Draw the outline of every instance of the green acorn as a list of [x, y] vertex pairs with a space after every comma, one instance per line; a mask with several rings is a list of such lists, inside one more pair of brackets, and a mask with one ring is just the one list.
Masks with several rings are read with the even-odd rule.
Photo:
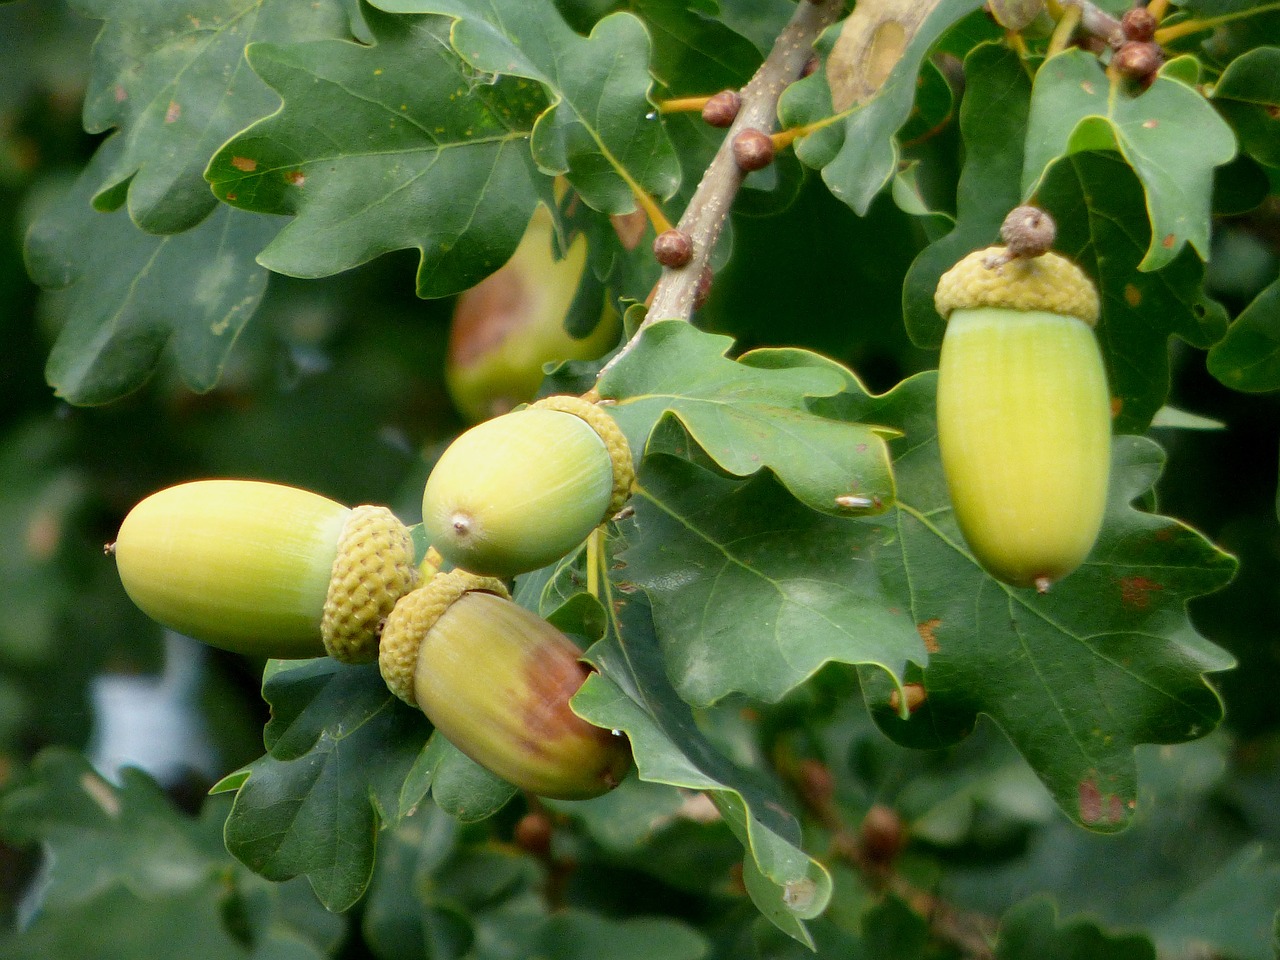
[[556, 260], [552, 253], [554, 226], [548, 209], [538, 206], [515, 253], [504, 266], [458, 297], [453, 313], [445, 369], [446, 384], [457, 409], [472, 423], [502, 414], [534, 398], [543, 378], [543, 365], [551, 361], [595, 359], [614, 346], [621, 332], [621, 316], [603, 296], [599, 321], [587, 337], [573, 337], [565, 328], [565, 321], [582, 282], [587, 267], [587, 245], [585, 236], [576, 236], [562, 259]]
[[408, 530], [386, 507], [362, 506], [351, 509], [312, 492], [278, 484], [240, 480], [204, 480], [175, 485], [149, 496], [129, 511], [111, 548], [123, 586], [134, 603], [152, 618], [178, 632], [223, 649], [273, 658], [304, 658], [327, 654], [346, 662], [367, 662], [376, 658], [379, 629], [397, 599], [417, 585], [419, 575]]
[[435, 726], [458, 749], [501, 778], [528, 792], [557, 799], [586, 799], [606, 793], [619, 783], [631, 765], [630, 745], [624, 736], [593, 726], [574, 714], [568, 703], [590, 673], [576, 645], [546, 621], [512, 602], [501, 582], [454, 569], [401, 599], [386, 622], [379, 656], [380, 670], [391, 692], [423, 711]]
[[430, 474], [423, 493], [423, 526], [432, 544], [451, 564], [485, 576], [509, 577], [548, 565], [578, 546], [592, 530], [619, 509], [628, 496], [635, 474], [626, 440], [610, 416], [594, 404], [577, 397], [557, 396], [477, 425], [461, 435], [447, 449]]
[[1101, 354], [1092, 328], [1099, 311], [1097, 292], [1090, 280], [1071, 262], [1053, 253], [1022, 257], [999, 246], [969, 254], [940, 280], [935, 297], [938, 310], [948, 321], [939, 364], [937, 415], [939, 447], [955, 517], [973, 554], [992, 575], [1016, 587], [1034, 586], [1042, 592], [1077, 568], [1093, 548], [1107, 503], [1110, 451], [1110, 398]]

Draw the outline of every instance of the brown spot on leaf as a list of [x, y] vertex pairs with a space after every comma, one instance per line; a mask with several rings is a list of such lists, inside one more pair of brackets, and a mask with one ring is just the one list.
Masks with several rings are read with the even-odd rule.
[[1142, 293], [1134, 284], [1130, 283], [1125, 285], [1123, 293], [1126, 303], [1132, 308], [1138, 307], [1142, 301]]
[[936, 638], [936, 631], [943, 621], [937, 618], [933, 618], [922, 623], [917, 624], [917, 630], [923, 641], [927, 651], [932, 654], [938, 652], [940, 648]]
[[301, 187], [305, 184], [306, 178], [304, 171], [296, 170], [287, 172], [284, 176], [286, 181], [291, 185], [295, 187]]
[[178, 120], [181, 114], [181, 109], [179, 104], [175, 101], [170, 101], [165, 116], [165, 123], [172, 123]]
[[1162, 241], [1162, 246], [1170, 250], [1176, 243], [1176, 237], [1174, 233], [1170, 233], [1165, 235]]
[[238, 198], [238, 194], [234, 193], [229, 193], [225, 195], [228, 202], [235, 202]]
[[1149, 119], [1143, 122], [1142, 126], [1147, 129], [1155, 129], [1158, 125], [1158, 121], [1154, 119]]
[[114, 88], [114, 96], [117, 103], [124, 102], [128, 96], [127, 92], [124, 86], [118, 83]]
[[251, 158], [236, 156], [231, 157], [231, 165], [236, 169], [243, 172], [252, 172], [256, 170], [257, 166], [257, 161]]
[[1082, 82], [1081, 87], [1083, 91], [1087, 94], [1092, 95], [1095, 93], [1095, 89], [1092, 83], [1085, 81], [1087, 82]]
[[1120, 578], [1120, 584], [1122, 604], [1129, 609], [1144, 610], [1150, 605], [1151, 594], [1163, 590], [1165, 585], [1143, 576], [1136, 575]]
[[1113, 396], [1110, 403], [1111, 415], [1113, 419], [1119, 416], [1123, 408], [1124, 403], [1123, 398], [1119, 397]]
[[1090, 825], [1102, 823], [1110, 824], [1119, 823], [1123, 818], [1123, 803], [1120, 797], [1114, 794], [1102, 794], [1096, 781], [1091, 777], [1081, 781], [1078, 791], [1079, 811], [1082, 822]]

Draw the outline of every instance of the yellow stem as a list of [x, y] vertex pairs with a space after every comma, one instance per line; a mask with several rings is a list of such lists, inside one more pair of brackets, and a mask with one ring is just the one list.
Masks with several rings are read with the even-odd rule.
[[1159, 22], [1166, 15], [1168, 6], [1168, 0], [1151, 0], [1147, 5], [1148, 12]]
[[1058, 0], [1047, 0], [1046, 5], [1046, 9], [1050, 17], [1055, 21], [1059, 20], [1062, 16], [1064, 11], [1064, 5]]
[[1168, 27], [1158, 29], [1155, 34], [1155, 40], [1158, 44], [1163, 45], [1187, 35], [1210, 29], [1224, 23], [1271, 11], [1280, 10], [1280, 3], [1270, 3], [1213, 17], [1189, 19]]
[[702, 110], [711, 98], [707, 96], [676, 98], [660, 101], [658, 106], [660, 113], [696, 112]]
[[770, 138], [773, 144], [775, 151], [784, 149], [792, 144], [796, 139], [805, 135], [808, 131], [802, 127], [794, 127], [772, 134]]
[[587, 543], [587, 590], [590, 595], [599, 599], [600, 582], [600, 571], [603, 565], [603, 527], [596, 527], [589, 536]]
[[774, 133], [771, 137], [775, 150], [783, 149], [791, 145], [794, 141], [842, 120], [846, 118], [852, 111], [846, 111], [820, 119], [808, 124], [790, 128]]
[[1051, 36], [1046, 55], [1046, 59], [1064, 51], [1070, 42], [1081, 19], [1081, 8], [1075, 4], [1068, 4], [1063, 10], [1062, 15], [1058, 20]]
[[629, 181], [637, 204], [645, 213], [656, 233], [660, 234], [674, 227], [652, 197], [633, 182]]
[[1028, 57], [1028, 52], [1025, 40], [1020, 32], [1014, 31], [1006, 31], [1006, 37], [1007, 41], [1019, 58], [1024, 60]]

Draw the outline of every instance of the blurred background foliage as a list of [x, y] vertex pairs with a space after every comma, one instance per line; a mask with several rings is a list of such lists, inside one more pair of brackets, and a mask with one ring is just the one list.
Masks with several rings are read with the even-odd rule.
[[[103, 551], [129, 506], [163, 485], [203, 476], [254, 477], [305, 486], [347, 503], [386, 503], [415, 523], [422, 480], [441, 444], [463, 425], [442, 385], [451, 301], [420, 301], [412, 292], [416, 256], [396, 253], [332, 278], [304, 282], [272, 275], [264, 304], [239, 338], [218, 388], [194, 395], [163, 367], [143, 389], [106, 408], [74, 408], [54, 397], [41, 371], [63, 317], [59, 293], [41, 293], [26, 277], [22, 244], [26, 228], [87, 162], [99, 139], [83, 133], [79, 114], [95, 27], [57, 0], [0, 4], [0, 537], [0, 793], [25, 781], [45, 747], [84, 751], [116, 803], [138, 806], [160, 821], [200, 811], [209, 785], [259, 755], [266, 709], [258, 690], [262, 664], [168, 637], [129, 604]], [[1236, 657], [1241, 667], [1214, 679], [1228, 704], [1225, 729], [1200, 743], [1141, 751], [1144, 790], [1160, 800], [1121, 838], [1089, 836], [1068, 824], [998, 733], [991, 729], [941, 754], [904, 752], [875, 731], [858, 700], [839, 695], [854, 680], [837, 667], [760, 718], [761, 743], [727, 720], [715, 733], [731, 755], [803, 757], [815, 749], [837, 759], [835, 801], [854, 823], [874, 804], [890, 805], [906, 822], [912, 839], [902, 869], [921, 889], [943, 888], [960, 908], [994, 916], [1031, 890], [1050, 891], [1064, 913], [1087, 911], [1109, 924], [1138, 925], [1181, 945], [1180, 916], [1216, 917], [1224, 929], [1212, 942], [1230, 947], [1232, 917], [1248, 891], [1213, 887], [1216, 869], [1233, 857], [1257, 858], [1255, 898], [1280, 890], [1273, 853], [1280, 848], [1280, 543], [1276, 504], [1280, 399], [1231, 392], [1206, 373], [1204, 354], [1176, 343], [1171, 406], [1224, 423], [1223, 430], [1152, 429], [1170, 457], [1157, 493], [1161, 510], [1184, 519], [1242, 560], [1231, 586], [1192, 604], [1197, 628]], [[926, 240], [920, 224], [884, 195], [859, 219], [809, 175], [789, 207], [767, 219], [735, 214], [732, 254], [701, 317], [703, 327], [735, 336], [741, 349], [765, 343], [807, 346], [847, 363], [877, 392], [936, 360], [909, 343], [901, 321], [902, 278]], [[422, 915], [438, 919], [432, 936], [499, 937], [546, 878], [508, 842], [520, 809], [467, 828], [434, 813], [387, 839], [372, 891], [355, 921], [318, 921], [306, 886], [273, 893], [221, 851], [218, 824], [226, 805], [211, 803], [202, 820], [184, 826], [222, 886], [195, 882], [168, 901], [159, 931], [180, 929], [201, 897], [241, 911], [254, 956], [435, 956], [422, 942]], [[587, 865], [557, 892], [558, 901], [613, 914], [664, 913], [696, 924], [722, 955], [800, 956], [804, 952], [750, 919], [754, 910], [724, 879], [739, 850], [723, 826], [686, 817], [649, 831], [645, 845], [575, 853]], [[1209, 274], [1211, 292], [1235, 314], [1280, 273], [1280, 212], [1273, 203], [1220, 216]], [[19, 802], [0, 823], [0, 927], [18, 923], [46, 875], [35, 839], [76, 852], [90, 828], [72, 812], [42, 831]], [[62, 928], [38, 927], [21, 956], [80, 956], [61, 939], [147, 893], [108, 886], [65, 898]], [[907, 151], [908, 158], [930, 155], [933, 197], [954, 197], [956, 137], [953, 123]], [[867, 956], [921, 957], [913, 915], [888, 896], [874, 909], [897, 943]], [[833, 913], [866, 911], [871, 890], [840, 883]], [[53, 753], [43, 761], [64, 777], [91, 775], [72, 754]], [[696, 956], [703, 946], [672, 929], [669, 956]], [[814, 929], [823, 950], [848, 948], [837, 925]], [[590, 920], [569, 912], [560, 922], [591, 942]], [[159, 782], [168, 800], [135, 773], [120, 780], [122, 764], [140, 767]], [[813, 850], [839, 841], [817, 816]], [[567, 5], [585, 24], [607, 4]], [[797, 796], [804, 800], [803, 767], [793, 766]], [[753, 37], [751, 18], [740, 12], [737, 29]], [[1249, 944], [1228, 956], [1266, 956]], [[646, 890], [623, 906], [620, 890]], [[416, 891], [408, 908], [397, 883]]]

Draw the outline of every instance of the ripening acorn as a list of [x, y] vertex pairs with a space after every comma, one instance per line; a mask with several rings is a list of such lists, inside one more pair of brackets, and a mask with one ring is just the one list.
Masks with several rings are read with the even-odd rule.
[[448, 447], [427, 478], [423, 500], [423, 526], [431, 543], [449, 563], [479, 575], [509, 577], [548, 565], [580, 545], [593, 529], [618, 510], [628, 495], [635, 474], [627, 441], [611, 417], [594, 404], [577, 397], [557, 396], [479, 424], [462, 434]]
[[533, 399], [543, 378], [543, 365], [553, 361], [598, 359], [617, 342], [621, 332], [621, 316], [606, 297], [601, 296], [599, 321], [589, 335], [577, 339], [564, 325], [587, 268], [587, 238], [578, 235], [560, 260], [554, 258], [552, 250], [554, 226], [548, 209], [538, 206], [517, 249], [505, 265], [457, 298], [453, 314], [445, 370], [446, 385], [457, 409], [472, 423], [499, 415]]
[[574, 643], [544, 619], [512, 602], [501, 582], [456, 570], [438, 576], [400, 600], [386, 622], [378, 661], [383, 677], [392, 693], [423, 711], [435, 727], [459, 750], [509, 783], [537, 795], [560, 799], [585, 799], [605, 794], [620, 782], [632, 764], [627, 737], [589, 724], [574, 713], [568, 703], [590, 673]]
[[939, 365], [937, 404], [938, 442], [955, 517], [973, 554], [993, 576], [1012, 585], [1044, 590], [1076, 569], [1090, 552], [1100, 529], [1107, 500], [1110, 453], [1110, 399], [1102, 357], [1092, 328], [1100, 312], [1096, 288], [1073, 263], [1056, 254], [1010, 259], [1004, 248], [995, 247], [972, 253], [941, 278], [935, 300], [939, 313], [948, 319]]
[[146, 498], [129, 511], [112, 546], [122, 584], [133, 602], [151, 618], [180, 633], [227, 650], [275, 658], [305, 658], [329, 654], [347, 663], [376, 660], [379, 627], [398, 598], [414, 588], [420, 579], [408, 530], [387, 508], [376, 506], [349, 508], [312, 492], [280, 484], [242, 480], [201, 480], [168, 487]]

